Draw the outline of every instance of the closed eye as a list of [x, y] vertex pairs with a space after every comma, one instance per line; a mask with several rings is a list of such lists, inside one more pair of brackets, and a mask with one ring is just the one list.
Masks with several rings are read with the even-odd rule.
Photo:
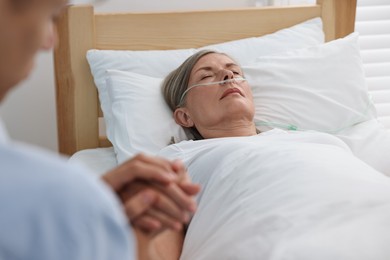
[[211, 77], [211, 75], [204, 75], [206, 76], [202, 76], [201, 79], [202, 80], [206, 79], [207, 78]]

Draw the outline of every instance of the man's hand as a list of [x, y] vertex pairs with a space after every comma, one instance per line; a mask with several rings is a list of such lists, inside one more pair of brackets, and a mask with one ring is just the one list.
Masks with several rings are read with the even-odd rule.
[[103, 178], [116, 192], [120, 197], [124, 205], [127, 216], [133, 225], [138, 228], [149, 234], [156, 234], [168, 228], [179, 230], [183, 228], [183, 223], [187, 223], [191, 214], [196, 210], [196, 204], [191, 196], [198, 194], [200, 186], [191, 183], [185, 168], [181, 162], [177, 161], [172, 162], [159, 158], [142, 155], [138, 155], [117, 168], [106, 174]]

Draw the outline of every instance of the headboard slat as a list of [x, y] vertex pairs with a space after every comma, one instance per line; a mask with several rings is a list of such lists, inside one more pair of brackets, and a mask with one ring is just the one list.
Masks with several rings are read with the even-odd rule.
[[234, 39], [240, 39], [268, 34], [315, 17], [321, 16], [321, 9], [319, 5], [301, 7], [276, 7], [213, 11], [193, 12], [149, 13], [118, 14], [114, 16], [110, 15], [100, 14], [96, 15], [96, 28], [97, 36], [96, 45], [97, 49], [127, 49], [136, 50], [197, 48], [207, 45], [228, 41]]
[[90, 49], [95, 48], [94, 17], [93, 8], [90, 6], [81, 6], [78, 8], [68, 8], [66, 12], [60, 17], [58, 24], [58, 33], [59, 43], [55, 51], [55, 69], [57, 88], [56, 87], [57, 110], [59, 141], [59, 149], [61, 153], [68, 154], [72, 154], [78, 150], [94, 147], [98, 147], [98, 113], [99, 109], [97, 93], [85, 54]]

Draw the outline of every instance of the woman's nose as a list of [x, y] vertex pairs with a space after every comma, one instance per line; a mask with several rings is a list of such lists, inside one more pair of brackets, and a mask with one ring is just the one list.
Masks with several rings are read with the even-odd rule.
[[46, 26], [45, 30], [44, 30], [42, 42], [41, 47], [41, 49], [45, 50], [49, 50], [53, 48], [56, 43], [57, 39], [56, 31], [53, 22], [49, 22]]
[[234, 73], [232, 71], [228, 70], [223, 70], [222, 73], [223, 73], [222, 75], [222, 79], [225, 80], [226, 80], [234, 78]]

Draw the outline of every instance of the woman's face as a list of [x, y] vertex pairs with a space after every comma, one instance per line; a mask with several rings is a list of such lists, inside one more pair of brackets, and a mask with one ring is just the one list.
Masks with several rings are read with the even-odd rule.
[[29, 75], [33, 67], [35, 56], [40, 49], [48, 50], [52, 48], [55, 42], [55, 35], [53, 21], [67, 1], [61, 0], [2, 0], [0, 3], [0, 67], [0, 100], [4, 97], [7, 91]]
[[[175, 118], [178, 123], [186, 127], [191, 127], [195, 126], [202, 135], [202, 129], [210, 129], [222, 127], [227, 127], [239, 122], [253, 122], [254, 112], [254, 107], [251, 89], [246, 81], [238, 81], [221, 84], [216, 84], [205, 86], [200, 86], [192, 88], [187, 94], [185, 98], [185, 106], [175, 111]], [[221, 54], [212, 53], [204, 56], [197, 62], [191, 72], [189, 82], [189, 87], [196, 84], [215, 82], [233, 78], [243, 76], [241, 69], [232, 59], [225, 55]]]

